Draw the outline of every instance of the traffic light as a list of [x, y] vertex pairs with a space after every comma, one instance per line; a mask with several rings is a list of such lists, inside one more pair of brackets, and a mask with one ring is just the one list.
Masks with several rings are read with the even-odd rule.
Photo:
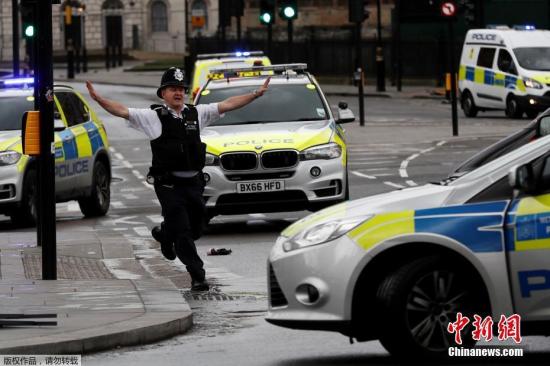
[[298, 12], [297, 1], [295, 0], [280, 0], [279, 3], [279, 14], [281, 18], [288, 20], [296, 19], [298, 16]]
[[34, 7], [35, 3], [26, 2], [22, 2], [20, 8], [21, 14], [22, 28], [22, 32], [25, 38], [32, 38], [35, 34], [35, 25], [34, 12], [35, 14]]
[[274, 23], [275, 19], [275, 7], [274, 0], [261, 0], [260, 5], [260, 12], [259, 16], [261, 24], [270, 24]]
[[371, 11], [367, 10], [368, 2], [367, 0], [349, 0], [349, 21], [353, 23], [360, 23], [369, 18], [370, 12]]
[[462, 10], [465, 21], [467, 25], [472, 26], [477, 26], [478, 14], [477, 4], [477, 0], [461, 0], [457, 3]]

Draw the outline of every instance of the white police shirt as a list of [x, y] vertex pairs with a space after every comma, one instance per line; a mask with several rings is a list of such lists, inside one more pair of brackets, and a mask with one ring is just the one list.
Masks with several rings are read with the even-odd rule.
[[[162, 132], [162, 125], [156, 111], [145, 108], [128, 108], [129, 112], [129, 124], [130, 126], [143, 132], [152, 140], [158, 138]], [[200, 104], [195, 107], [198, 113], [198, 121], [200, 130], [219, 119], [221, 116], [218, 109], [218, 103], [212, 103], [208, 104]], [[165, 105], [164, 105], [172, 114], [175, 118], [182, 118], [182, 113], [178, 114], [176, 111]], [[188, 108], [186, 105], [184, 109]]]
[[[143, 132], [152, 140], [158, 138], [162, 132], [162, 125], [157, 113], [157, 112], [149, 108], [128, 108], [129, 112], [129, 125], [134, 128]], [[211, 103], [209, 104], [200, 104], [195, 107], [198, 113], [198, 121], [200, 130], [219, 119], [222, 115], [219, 114], [218, 103]], [[180, 177], [193, 177], [199, 172], [195, 171], [180, 171], [178, 172], [173, 172], [173, 175]], [[177, 112], [169, 107], [164, 105], [173, 116], [177, 118], [183, 118], [182, 114]], [[186, 105], [184, 109], [188, 108]]]

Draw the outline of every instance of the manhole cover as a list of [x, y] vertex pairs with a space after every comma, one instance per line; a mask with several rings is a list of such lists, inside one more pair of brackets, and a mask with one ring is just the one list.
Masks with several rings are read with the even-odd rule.
[[219, 292], [214, 292], [200, 293], [189, 291], [182, 291], [182, 295], [186, 300], [201, 301], [246, 301], [256, 301], [258, 297], [249, 295], [232, 295]]

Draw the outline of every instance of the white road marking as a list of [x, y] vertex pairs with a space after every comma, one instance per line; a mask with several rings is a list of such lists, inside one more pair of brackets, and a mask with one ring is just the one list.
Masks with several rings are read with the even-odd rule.
[[145, 226], [136, 226], [138, 227], [133, 227], [133, 230], [140, 236], [145, 237], [149, 237], [151, 236], [151, 232], [149, 228]]
[[144, 225], [145, 223], [138, 221], [131, 221], [139, 216], [125, 216], [118, 218], [110, 220], [104, 221], [104, 225], [116, 225], [123, 224], [132, 226], [139, 225]]
[[[441, 146], [447, 142], [445, 141], [441, 141], [437, 143], [435, 147], [433, 147], [427, 148], [422, 150], [418, 153], [413, 154], [401, 162], [399, 170], [399, 175], [403, 178], [409, 178], [408, 174], [407, 169], [409, 162], [417, 158], [421, 155], [433, 151], [436, 147]], [[416, 184], [413, 180], [408, 180], [407, 179], [406, 184], [410, 186], [417, 186], [417, 182]]]
[[360, 177], [369, 179], [373, 180], [371, 179], [376, 179], [376, 177], [371, 175], [364, 174], [357, 171], [351, 171], [352, 174]]
[[142, 180], [146, 179], [145, 178], [140, 172], [136, 170], [132, 170], [132, 172], [134, 175], [135, 176], [139, 179]]
[[111, 206], [114, 208], [118, 209], [127, 208], [127, 206], [123, 203], [119, 201], [111, 201]]
[[407, 168], [409, 160], [406, 160], [402, 161], [400, 166], [399, 173], [401, 177], [406, 178], [408, 177], [407, 170]]
[[133, 194], [122, 194], [122, 196], [126, 199], [130, 200], [134, 200], [140, 198], [137, 195]]
[[80, 207], [78, 203], [79, 202], [69, 202], [67, 205], [67, 211], [70, 212], [76, 211], [80, 211]]
[[114, 155], [116, 159], [120, 160], [121, 161], [125, 160], [123, 155], [119, 153], [115, 153]]
[[150, 221], [154, 223], [159, 224], [163, 221], [163, 217], [160, 215], [150, 215], [146, 217], [150, 220]]

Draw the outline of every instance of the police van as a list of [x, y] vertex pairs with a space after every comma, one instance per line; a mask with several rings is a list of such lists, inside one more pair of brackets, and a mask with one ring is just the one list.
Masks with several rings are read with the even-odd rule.
[[550, 335], [550, 136], [544, 136], [461, 176], [454, 180], [414, 187], [347, 202], [320, 211], [297, 221], [282, 232], [271, 251], [268, 261], [269, 308], [266, 321], [287, 328], [336, 331], [358, 341], [379, 340], [390, 353], [407, 357], [442, 356], [458, 345], [447, 326], [456, 320], [458, 312], [471, 320], [462, 332], [462, 347], [472, 347], [476, 340], [472, 335], [474, 315], [493, 318], [496, 325], [501, 316], [509, 317], [519, 315], [521, 319], [521, 335]]
[[537, 30], [529, 26], [510, 29], [505, 26], [500, 26], [493, 29], [477, 29], [469, 30], [466, 36], [460, 63], [459, 78], [459, 87], [462, 108], [466, 117], [475, 117], [479, 111], [496, 110], [504, 110], [507, 116], [511, 118], [521, 118], [524, 113], [530, 118], [534, 118], [538, 113], [550, 107], [550, 31], [544, 30]]
[[[84, 216], [103, 216], [108, 212], [110, 201], [111, 161], [108, 149], [109, 143], [104, 125], [84, 98], [70, 86], [55, 85], [54, 102], [54, 145], [52, 149], [55, 156], [55, 182], [56, 202], [77, 200]], [[35, 224], [37, 215], [37, 165], [36, 158], [23, 154], [21, 137], [22, 125], [22, 117], [25, 111], [34, 110], [33, 78], [19, 78], [0, 81], [0, 214], [9, 215], [14, 224], [25, 226]]]

